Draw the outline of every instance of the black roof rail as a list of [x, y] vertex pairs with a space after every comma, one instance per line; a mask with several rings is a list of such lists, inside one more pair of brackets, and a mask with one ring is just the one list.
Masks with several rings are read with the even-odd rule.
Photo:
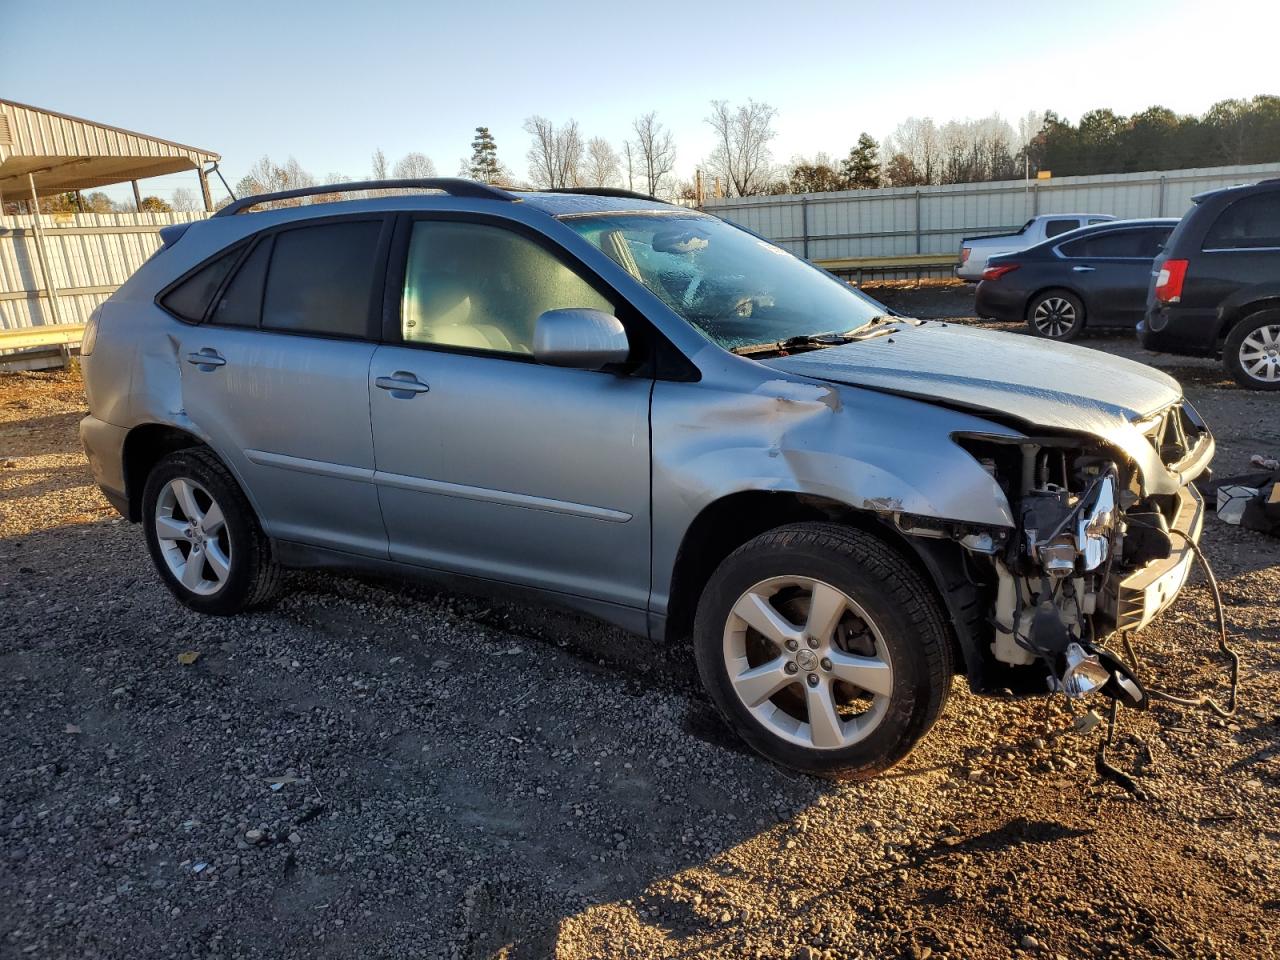
[[474, 180], [443, 177], [360, 181], [320, 185], [246, 197], [235, 201], [215, 213], [215, 217], [235, 215], [248, 208], [273, 201], [337, 193], [386, 189], [405, 189], [438, 190], [455, 197], [500, 200], [514, 202], [521, 199], [506, 191]]
[[572, 194], [627, 199], [647, 200], [662, 203], [668, 203], [653, 196], [619, 188], [603, 187], [564, 187], [560, 188], [531, 188], [529, 192], [564, 194]]

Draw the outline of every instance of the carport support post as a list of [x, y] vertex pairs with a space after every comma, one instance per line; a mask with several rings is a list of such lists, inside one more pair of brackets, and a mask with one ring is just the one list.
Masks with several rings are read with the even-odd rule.
[[142, 212], [140, 191], [136, 180], [130, 180], [135, 202], [135, 208], [136, 212], [140, 213]]
[[38, 199], [33, 174], [29, 172], [28, 177], [30, 186], [33, 218], [33, 228], [35, 235], [37, 257], [43, 276], [46, 295], [48, 299], [54, 324], [61, 323], [60, 317], [56, 286], [51, 271], [44, 244], [44, 234], [41, 226]]
[[1159, 179], [1158, 208], [1157, 216], [1161, 217], [1165, 217], [1167, 177], [1162, 175]]
[[206, 173], [202, 165], [197, 167], [197, 169], [205, 211], [209, 213], [213, 212], [213, 205], [211, 197], [210, 189]]

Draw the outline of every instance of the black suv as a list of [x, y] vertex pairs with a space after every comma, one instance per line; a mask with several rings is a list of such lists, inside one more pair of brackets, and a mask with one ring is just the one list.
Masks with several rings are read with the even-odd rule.
[[1280, 178], [1257, 183], [1214, 191], [1193, 198], [1195, 205], [1180, 222], [1154, 264], [1145, 317], [1138, 327], [1140, 341], [1149, 349], [1189, 355], [1221, 355], [1225, 368], [1244, 387], [1280, 391]]

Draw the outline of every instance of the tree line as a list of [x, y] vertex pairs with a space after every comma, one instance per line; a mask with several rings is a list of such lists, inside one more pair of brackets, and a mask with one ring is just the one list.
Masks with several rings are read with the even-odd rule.
[[[692, 181], [676, 176], [677, 147], [674, 135], [654, 110], [635, 117], [621, 144], [584, 133], [575, 119], [557, 122], [537, 114], [524, 120], [526, 176], [519, 175], [499, 158], [497, 143], [488, 127], [475, 127], [470, 156], [459, 160], [457, 176], [514, 188], [618, 187], [668, 199], [699, 200], [704, 197], [825, 192], [891, 186], [918, 186], [1016, 179], [1044, 171], [1066, 176], [1272, 162], [1280, 160], [1280, 96], [1263, 95], [1217, 102], [1202, 115], [1182, 115], [1158, 105], [1126, 117], [1108, 109], [1091, 110], [1073, 124], [1052, 111], [1028, 113], [1012, 124], [998, 115], [938, 124], [930, 117], [907, 117], [882, 142], [863, 131], [842, 158], [822, 153], [777, 164], [772, 154], [777, 109], [752, 99], [741, 105], [714, 99], [705, 120], [714, 135], [711, 153], [697, 162], [698, 178]], [[331, 171], [320, 182], [291, 156], [282, 164], [262, 156], [233, 188], [239, 197], [357, 179], [412, 179], [436, 176], [435, 162], [422, 152], [410, 152], [391, 163], [380, 147], [372, 153], [369, 173], [358, 178]], [[43, 211], [133, 212], [133, 202], [115, 203], [103, 192], [78, 197], [73, 194], [47, 198], [40, 203]], [[155, 196], [143, 197], [143, 210], [199, 210], [202, 206], [192, 190], [180, 189], [167, 201]]]

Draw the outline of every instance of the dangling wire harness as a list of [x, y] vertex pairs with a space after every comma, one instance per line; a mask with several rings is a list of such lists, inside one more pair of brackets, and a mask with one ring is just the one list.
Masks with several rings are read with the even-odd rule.
[[[1230, 645], [1221, 593], [1215, 576], [1199, 545], [1190, 537], [1180, 531], [1170, 531], [1182, 537], [1191, 549], [1205, 574], [1213, 598], [1218, 628], [1218, 649], [1230, 661], [1230, 688], [1226, 708], [1208, 695], [1196, 699], [1181, 697], [1153, 687], [1145, 687], [1148, 697], [1153, 700], [1171, 703], [1192, 709], [1205, 709], [1224, 719], [1231, 719], [1237, 712], [1240, 675], [1240, 657]], [[1132, 777], [1111, 764], [1106, 757], [1107, 746], [1114, 745], [1118, 703], [1114, 698], [1110, 705], [1106, 734], [1100, 741], [1094, 764], [1099, 775], [1112, 780], [1140, 799], [1146, 799], [1146, 794]], [[1137, 671], [1139, 660], [1131, 642], [1128, 631], [1122, 631], [1121, 636], [1130, 665]]]

